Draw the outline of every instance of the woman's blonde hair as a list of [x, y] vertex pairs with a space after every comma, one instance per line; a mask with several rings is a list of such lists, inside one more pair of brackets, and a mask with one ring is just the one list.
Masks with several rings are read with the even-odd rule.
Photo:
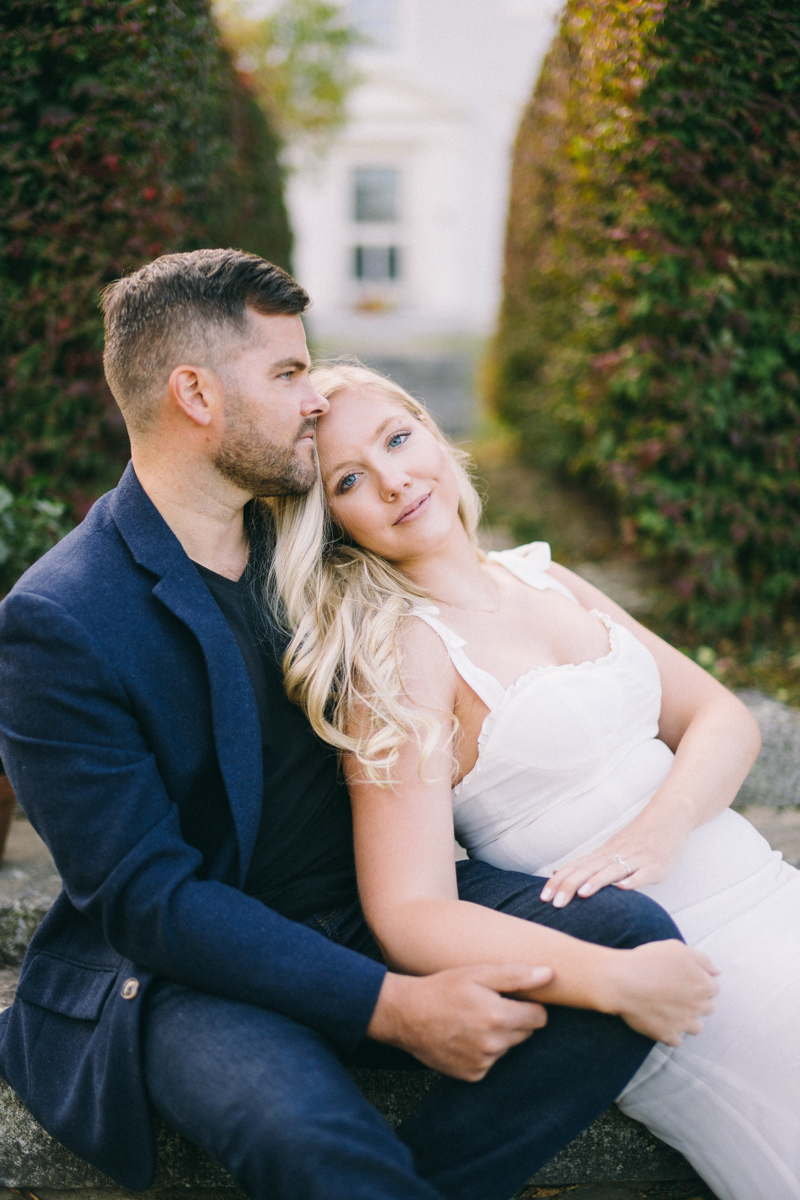
[[[286, 692], [291, 700], [301, 705], [318, 735], [336, 748], [354, 754], [368, 780], [389, 785], [403, 744], [413, 736], [421, 748], [420, 770], [441, 734], [443, 719], [413, 711], [403, 701], [401, 631], [415, 606], [430, 602], [432, 597], [382, 557], [353, 543], [332, 520], [320, 477], [306, 495], [274, 498], [269, 501], [274, 517], [276, 542], [268, 588], [275, 612], [292, 637], [283, 661]], [[310, 374], [315, 389], [329, 400], [346, 389], [366, 390], [401, 406], [446, 448], [458, 483], [460, 520], [477, 551], [476, 531], [482, 506], [467, 469], [468, 455], [449, 443], [421, 403], [388, 378], [351, 361], [318, 366]]]

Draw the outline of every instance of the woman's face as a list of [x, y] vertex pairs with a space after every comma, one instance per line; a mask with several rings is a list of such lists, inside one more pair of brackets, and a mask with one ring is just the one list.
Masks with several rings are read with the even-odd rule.
[[330, 410], [317, 421], [317, 445], [320, 467], [331, 512], [336, 522], [358, 544], [399, 565], [437, 551], [457, 531], [463, 531], [458, 513], [458, 483], [446, 448], [428, 427], [400, 404], [363, 387], [354, 386], [335, 394], [330, 401]]

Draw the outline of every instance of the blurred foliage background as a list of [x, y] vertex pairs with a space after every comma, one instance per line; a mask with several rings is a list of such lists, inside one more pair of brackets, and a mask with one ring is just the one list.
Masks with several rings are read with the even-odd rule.
[[304, 0], [288, 0], [253, 33], [253, 62], [240, 62], [248, 24], [227, 4], [224, 37], [206, 0], [5, 0], [0, 19], [0, 596], [9, 588], [21, 571], [79, 519], [101, 492], [114, 485], [128, 457], [127, 432], [102, 375], [102, 324], [97, 295], [105, 284], [164, 252], [230, 244], [291, 268], [292, 239], [284, 201], [283, 138], [303, 128], [316, 140], [340, 122], [350, 78], [346, 51], [354, 37], [333, 6]]
[[346, 14], [339, 4], [308, 0], [287, 0], [270, 15], [258, 19], [248, 16], [243, 0], [215, 0], [214, 11], [221, 26], [225, 42], [234, 54], [237, 68], [256, 94], [282, 138], [295, 151], [321, 153], [346, 120], [346, 100], [359, 77], [352, 64], [349, 52], [363, 40], [346, 20]]
[[[646, 619], [732, 683], [753, 683], [800, 702], [800, 23], [790, 0], [570, 0], [522, 124], [514, 154], [503, 311], [484, 381], [498, 425], [478, 446], [479, 467], [489, 487], [489, 518], [519, 542], [546, 536], [570, 565], [612, 564], [632, 601], [645, 592]], [[242, 0], [70, 0], [5, 0], [0, 15], [0, 595], [115, 482], [128, 455], [125, 429], [102, 376], [98, 291], [110, 280], [165, 251], [231, 243], [291, 267], [291, 234], [284, 203], [286, 151], [315, 154], [342, 124], [355, 76], [349, 53], [359, 40], [336, 2], [285, 0], [267, 19], [251, 19]]]
[[800, 573], [800, 13], [790, 0], [567, 0], [562, 23], [521, 126], [515, 153], [508, 232], [504, 307], [488, 378], [493, 407], [516, 437], [534, 476], [578, 485], [597, 519], [588, 555], [610, 553], [614, 543], [651, 565], [665, 586], [656, 623], [680, 641], [725, 643], [796, 639]]

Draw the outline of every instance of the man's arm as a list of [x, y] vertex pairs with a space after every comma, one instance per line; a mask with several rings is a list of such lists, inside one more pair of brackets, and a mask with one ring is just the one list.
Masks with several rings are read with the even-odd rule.
[[0, 606], [0, 747], [7, 770], [28, 815], [50, 849], [72, 904], [102, 928], [113, 949], [145, 968], [200, 990], [277, 1010], [320, 1031], [344, 1050], [353, 1049], [364, 1035], [399, 1046], [442, 1071], [465, 1079], [480, 1078], [499, 1055], [546, 1021], [540, 1005], [505, 1000], [497, 994], [516, 982], [523, 988], [550, 976], [524, 967], [476, 979], [476, 972], [444, 972], [426, 979], [405, 978], [279, 914], [232, 886], [198, 878], [202, 855], [183, 840], [177, 807], [171, 802], [123, 686], [82, 625], [47, 598], [18, 591]]
[[275, 1009], [318, 1029], [344, 1048], [356, 1046], [370, 1022], [386, 968], [333, 943], [307, 927], [291, 921], [226, 883], [200, 879], [202, 856], [182, 838], [178, 807], [171, 801], [123, 685], [82, 625], [48, 598], [17, 591], [0, 607], [0, 753], [22, 805], [50, 849], [72, 905], [102, 928], [108, 942], [119, 953], [150, 970], [200, 990]]

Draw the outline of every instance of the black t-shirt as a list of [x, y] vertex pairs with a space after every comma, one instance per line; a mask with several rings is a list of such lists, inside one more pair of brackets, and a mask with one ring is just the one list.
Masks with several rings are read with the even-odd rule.
[[234, 634], [251, 679], [260, 717], [263, 767], [263, 801], [257, 839], [243, 890], [286, 916], [298, 920], [352, 901], [356, 895], [351, 816], [348, 793], [338, 770], [336, 753], [315, 735], [301, 709], [289, 701], [284, 692], [280, 662], [285, 644], [256, 598], [254, 576], [249, 566], [239, 581], [233, 581], [195, 563]]

